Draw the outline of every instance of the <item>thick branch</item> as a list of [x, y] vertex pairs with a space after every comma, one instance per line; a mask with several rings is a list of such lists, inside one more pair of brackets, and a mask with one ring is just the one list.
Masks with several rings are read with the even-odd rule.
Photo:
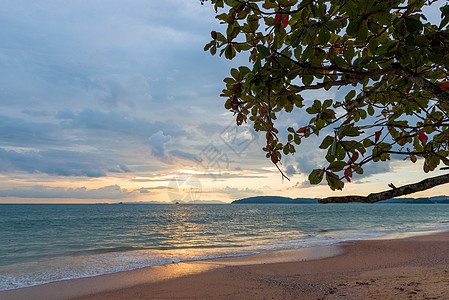
[[324, 66], [320, 67], [304, 65], [299, 68], [294, 69], [286, 74], [293, 74], [308, 69], [326, 71], [337, 71], [354, 75], [356, 77], [349, 79], [318, 83], [314, 85], [297, 87], [296, 89], [279, 93], [275, 96], [286, 96], [293, 95], [305, 90], [312, 90], [335, 86], [343, 86], [358, 83], [364, 79], [385, 75], [388, 77], [394, 74], [403, 77], [430, 93], [441, 102], [449, 106], [449, 94], [438, 86], [420, 75], [402, 67], [398, 64], [393, 64], [391, 67], [370, 72], [360, 72], [341, 69], [334, 66]]
[[328, 87], [337, 86], [343, 86], [348, 85], [353, 83], [357, 83], [361, 80], [357, 79], [349, 79], [347, 80], [338, 80], [320, 83], [313, 85], [297, 87], [293, 90], [286, 91], [276, 94], [277, 97], [280, 97], [294, 95], [302, 91], [307, 90], [313, 90], [320, 89]]
[[[361, 72], [352, 78], [350, 79], [338, 80], [318, 83], [314, 85], [305, 86], [297, 87], [293, 90], [286, 91], [276, 94], [278, 97], [294, 95], [302, 91], [307, 90], [314, 90], [319, 89], [336, 86], [344, 86], [359, 83], [363, 80], [369, 78], [383, 75], [394, 74], [396, 69], [389, 68], [384, 70], [382, 69], [370, 72], [365, 73]], [[310, 67], [310, 69], [315, 70], [320, 70], [333, 69], [333, 67]], [[293, 73], [308, 69], [305, 67], [303, 68], [299, 68], [295, 69], [290, 72], [292, 75]], [[349, 72], [354, 75], [355, 72]]]
[[418, 74], [415, 73], [398, 65], [394, 64], [393, 66], [396, 71], [396, 74], [407, 79], [428, 92], [443, 103], [449, 106], [449, 93], [446, 92], [437, 85], [431, 82]]
[[398, 188], [394, 188], [390, 190], [376, 193], [372, 193], [367, 196], [356, 196], [352, 195], [339, 197], [330, 197], [319, 200], [319, 203], [327, 204], [328, 203], [345, 203], [354, 202], [369, 203], [373, 203], [393, 198], [404, 195], [406, 195], [425, 190], [432, 188], [439, 185], [449, 183], [449, 173], [444, 175], [436, 176], [437, 177], [428, 178], [416, 183], [406, 185]]

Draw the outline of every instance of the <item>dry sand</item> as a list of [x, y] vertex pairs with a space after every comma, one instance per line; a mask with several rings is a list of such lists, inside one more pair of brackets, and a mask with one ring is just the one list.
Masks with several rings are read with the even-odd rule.
[[178, 299], [449, 299], [449, 231], [431, 235], [389, 240], [370, 240], [347, 242], [334, 246], [275, 252], [243, 257], [210, 260], [198, 262], [180, 263], [88, 278], [63, 281], [29, 288], [0, 292], [0, 299]]

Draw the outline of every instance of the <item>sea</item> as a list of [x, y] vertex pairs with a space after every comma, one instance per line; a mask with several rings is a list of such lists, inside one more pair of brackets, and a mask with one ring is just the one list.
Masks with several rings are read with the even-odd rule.
[[245, 255], [280, 250], [329, 245], [343, 241], [365, 239], [400, 233], [422, 233], [438, 230], [449, 230], [449, 205], [441, 204], [333, 204], [326, 205], [310, 204], [218, 204], [204, 205], [138, 204], [97, 205], [71, 204], [0, 204], [0, 290], [14, 289], [68, 279], [92, 276], [176, 262]]

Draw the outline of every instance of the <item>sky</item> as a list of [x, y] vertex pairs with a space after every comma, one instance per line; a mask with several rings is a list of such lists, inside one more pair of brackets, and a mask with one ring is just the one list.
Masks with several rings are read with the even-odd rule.
[[[253, 131], [249, 125], [237, 127], [232, 114], [224, 108], [224, 99], [219, 96], [230, 68], [248, 63], [244, 56], [230, 61], [203, 51], [204, 45], [210, 41], [210, 32], [221, 28], [210, 4], [200, 5], [199, 0], [130, 1], [104, 0], [55, 1], [3, 0], [0, 13], [0, 203], [68, 203], [208, 201], [212, 200], [227, 202], [245, 197], [264, 195], [319, 198], [334, 195], [358, 194], [362, 195], [388, 189], [387, 184], [391, 182], [398, 186], [432, 176], [423, 173], [421, 164], [412, 164], [398, 160], [370, 165], [366, 168], [364, 177], [358, 177], [341, 192], [333, 192], [325, 185], [311, 186], [307, 180], [308, 172], [324, 165], [324, 153], [317, 149], [318, 138], [302, 144], [294, 156], [284, 159], [281, 168], [288, 174], [290, 181], [282, 179], [280, 174], [261, 149], [264, 145], [264, 135]], [[290, 114], [281, 114], [278, 124], [280, 128], [301, 125], [301, 110]], [[447, 194], [447, 187], [442, 186], [413, 196], [433, 196]], [[308, 102], [321, 95], [316, 92], [305, 95]], [[338, 91], [326, 97], [340, 97]]]

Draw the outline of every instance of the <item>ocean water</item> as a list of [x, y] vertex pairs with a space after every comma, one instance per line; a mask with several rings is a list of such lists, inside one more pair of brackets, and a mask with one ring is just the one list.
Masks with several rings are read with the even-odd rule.
[[430, 205], [383, 204], [367, 205], [357, 204], [313, 205], [307, 204], [281, 205], [126, 205], [16, 205], [0, 205], [0, 290], [12, 289], [66, 279], [91, 276], [175, 262], [258, 253], [262, 252], [333, 244], [342, 241], [376, 237], [391, 233], [439, 230], [449, 230], [449, 205], [438, 204]]

